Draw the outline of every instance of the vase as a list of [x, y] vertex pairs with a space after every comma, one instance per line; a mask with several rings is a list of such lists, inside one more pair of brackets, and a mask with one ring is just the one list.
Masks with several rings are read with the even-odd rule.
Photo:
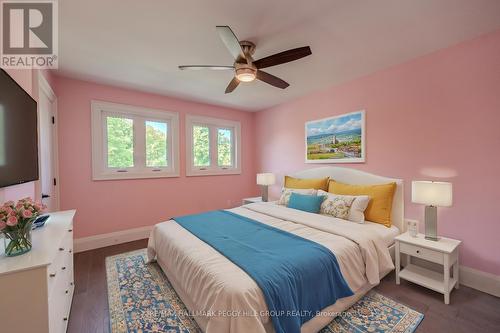
[[4, 247], [5, 255], [11, 257], [19, 255], [26, 253], [30, 251], [32, 247], [32, 237], [31, 239], [32, 227], [33, 221], [30, 221], [22, 228], [10, 231], [4, 231]]

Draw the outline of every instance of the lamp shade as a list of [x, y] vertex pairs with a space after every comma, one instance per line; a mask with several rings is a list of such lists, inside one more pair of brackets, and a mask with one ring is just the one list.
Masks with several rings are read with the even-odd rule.
[[452, 184], [448, 182], [419, 181], [418, 181], [412, 181], [412, 202], [415, 203], [424, 204], [430, 206], [441, 206], [448, 207], [452, 205]]
[[271, 173], [259, 173], [261, 174], [257, 174], [257, 184], [260, 185], [273, 185], [275, 182], [275, 175]]

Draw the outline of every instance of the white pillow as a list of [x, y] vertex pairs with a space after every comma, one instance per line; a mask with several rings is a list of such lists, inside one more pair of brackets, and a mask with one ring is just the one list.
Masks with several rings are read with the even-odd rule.
[[[331, 215], [335, 217], [343, 218], [353, 222], [360, 223], [364, 223], [365, 219], [364, 212], [366, 209], [370, 200], [370, 197], [365, 195], [358, 196], [344, 195], [333, 194], [319, 189], [317, 195], [325, 195], [328, 197], [322, 202], [320, 214], [324, 214]], [[345, 208], [341, 207], [346, 204], [349, 205], [349, 210], [346, 218], [341, 216], [345, 216]], [[322, 208], [325, 207], [325, 210]]]
[[316, 195], [317, 191], [318, 190], [312, 189], [300, 189], [282, 188], [280, 199], [279, 198], [278, 204], [288, 206], [288, 204], [291, 194], [294, 193], [309, 195]]

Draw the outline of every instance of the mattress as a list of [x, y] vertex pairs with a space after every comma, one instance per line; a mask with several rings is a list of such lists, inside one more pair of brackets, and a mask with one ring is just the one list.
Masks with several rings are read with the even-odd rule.
[[[172, 220], [156, 225], [151, 234], [148, 245], [148, 256], [150, 260], [156, 259], [190, 312], [204, 332], [212, 333], [256, 332], [265, 333], [274, 331], [262, 291], [246, 273], [225, 257]], [[371, 288], [378, 283], [380, 278], [394, 268], [385, 242], [379, 232], [372, 232], [376, 227], [358, 224], [310, 213], [302, 212], [268, 203], [255, 203], [230, 210], [236, 213], [311, 240], [320, 244], [331, 250], [337, 258], [342, 274], [355, 295], [338, 301], [325, 309], [325, 313], [310, 320], [302, 325], [302, 332], [317, 332], [336, 316], [337, 312], [345, 310]]]

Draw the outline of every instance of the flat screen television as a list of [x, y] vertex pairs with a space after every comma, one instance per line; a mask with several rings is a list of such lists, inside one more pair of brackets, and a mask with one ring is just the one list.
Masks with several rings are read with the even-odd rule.
[[5, 187], [11, 185], [33, 181], [38, 179], [38, 144], [37, 121], [37, 102], [20, 86], [2, 68], [0, 71], [0, 187]]

